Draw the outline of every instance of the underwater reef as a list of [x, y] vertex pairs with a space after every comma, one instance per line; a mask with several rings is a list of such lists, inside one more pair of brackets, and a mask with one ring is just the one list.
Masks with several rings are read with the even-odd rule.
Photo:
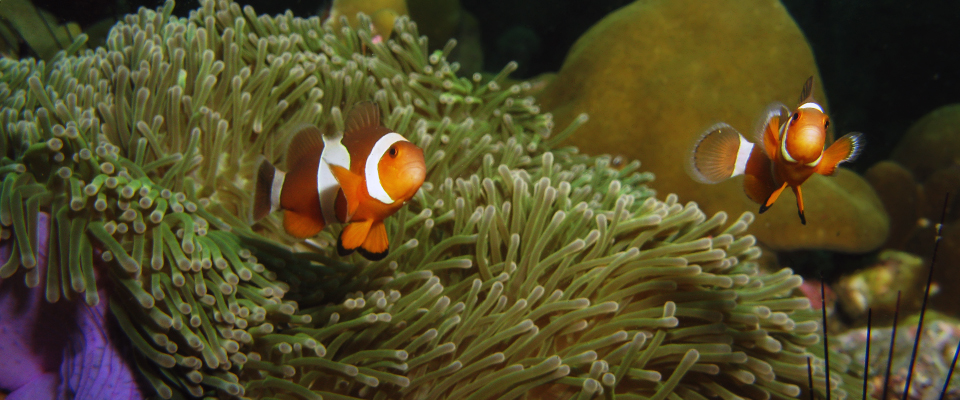
[[[809, 361], [813, 366], [813, 386], [822, 396], [827, 390], [818, 319], [807, 299], [790, 294], [803, 280], [788, 269], [765, 275], [758, 272], [756, 238], [744, 233], [755, 218], [751, 212], [732, 218], [722, 211], [710, 216], [674, 195], [657, 198], [638, 162], [611, 169], [611, 157], [586, 156], [559, 144], [588, 119], [583, 114], [559, 132], [527, 92], [529, 84], [504, 84], [515, 63], [487, 82], [479, 74], [458, 78], [459, 64], [446, 62], [455, 41], [432, 53], [410, 19], [400, 17], [388, 42], [372, 41], [369, 18], [359, 17], [359, 27], [329, 28], [317, 17], [266, 16], [232, 2], [207, 0], [186, 18], [172, 16], [173, 3], [125, 17], [111, 32], [105, 47], [80, 51], [84, 37], [49, 61], [0, 59], [0, 245], [10, 250], [0, 269], [4, 285], [15, 282], [43, 295], [48, 303], [81, 302], [110, 310], [104, 324], [123, 332], [113, 345], [131, 349], [129, 364], [158, 397], [383, 399], [596, 398], [602, 396], [628, 399], [797, 398], [807, 386]], [[407, 206], [386, 222], [393, 249], [386, 259], [375, 262], [333, 256], [335, 237], [329, 229], [302, 244], [284, 234], [277, 215], [251, 224], [253, 172], [261, 157], [278, 163], [294, 126], [310, 122], [331, 131], [343, 131], [343, 110], [364, 99], [380, 106], [385, 124], [424, 149], [428, 170], [426, 184]], [[830, 385], [836, 399], [860, 392], [848, 357], [831, 354]], [[65, 381], [84, 377], [77, 369], [59, 368]]]
[[[734, 215], [747, 211], [758, 212], [759, 206], [744, 195], [741, 184], [705, 185], [690, 178], [685, 168], [692, 146], [713, 124], [724, 121], [751, 138], [763, 111], [773, 100], [794, 108], [804, 80], [814, 76], [813, 97], [831, 114], [812, 49], [797, 25], [779, 0], [723, 0], [708, 2], [693, 0], [654, 0], [633, 2], [605, 16], [576, 40], [555, 77], [537, 97], [544, 109], [552, 112], [561, 127], [585, 111], [591, 116], [578, 133], [563, 143], [574, 145], [589, 154], [609, 153], [640, 161], [660, 179], [660, 188], [697, 203], [708, 213], [725, 211]], [[773, 251], [824, 250], [849, 253], [862, 253], [876, 250], [888, 236], [890, 221], [876, 193], [862, 177], [843, 167], [833, 177], [813, 176], [803, 186], [808, 225], [797, 224], [797, 207], [789, 200], [771, 207], [750, 229], [764, 247]], [[827, 130], [827, 143], [848, 133]]]

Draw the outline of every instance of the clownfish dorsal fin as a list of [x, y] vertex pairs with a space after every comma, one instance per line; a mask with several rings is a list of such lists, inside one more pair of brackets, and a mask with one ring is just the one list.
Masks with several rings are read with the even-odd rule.
[[359, 131], [366, 128], [380, 126], [380, 109], [378, 105], [371, 101], [366, 101], [355, 104], [348, 114], [345, 123], [345, 135], [350, 133]]
[[349, 222], [359, 207], [360, 201], [361, 191], [364, 187], [364, 183], [362, 177], [343, 167], [335, 164], [330, 164], [330, 168], [332, 173], [337, 180], [341, 187], [347, 206], [345, 222]]
[[813, 78], [811, 75], [805, 82], [800, 95], [798, 103], [798, 106], [802, 105], [809, 102], [814, 102], [813, 95]]
[[324, 145], [323, 137], [319, 128], [311, 124], [303, 124], [295, 127], [293, 136], [287, 150], [286, 166], [288, 171], [298, 164], [304, 157], [317, 154], [323, 151]]

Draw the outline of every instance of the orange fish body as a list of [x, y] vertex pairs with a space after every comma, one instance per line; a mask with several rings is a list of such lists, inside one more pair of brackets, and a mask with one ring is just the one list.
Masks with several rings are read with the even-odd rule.
[[798, 107], [790, 114], [785, 106], [777, 102], [768, 107], [757, 130], [757, 138], [761, 145], [757, 146], [727, 124], [720, 123], [707, 130], [696, 143], [688, 164], [688, 170], [693, 178], [704, 183], [716, 183], [738, 175], [744, 175], [744, 189], [750, 199], [760, 204], [760, 214], [771, 207], [785, 188], [790, 187], [797, 198], [798, 212], [802, 223], [806, 224], [801, 186], [812, 174], [833, 175], [839, 163], [853, 161], [859, 154], [863, 145], [862, 135], [858, 133], [847, 134], [825, 149], [826, 130], [829, 125], [829, 119], [820, 105], [815, 102], [812, 96], [812, 77], [805, 82]]
[[425, 178], [426, 168], [422, 150], [401, 136], [380, 124], [379, 109], [374, 103], [365, 102], [355, 106], [347, 116], [346, 130], [342, 136], [326, 137], [314, 126], [304, 126], [294, 137], [288, 150], [287, 159], [288, 173], [281, 172], [265, 161], [259, 167], [253, 217], [258, 220], [273, 211], [281, 208], [284, 212], [284, 227], [286, 232], [298, 238], [313, 237], [331, 222], [347, 223], [339, 236], [337, 246], [339, 255], [344, 256], [358, 250], [365, 257], [372, 260], [382, 259], [388, 254], [389, 243], [383, 221], [395, 212], [418, 191]]

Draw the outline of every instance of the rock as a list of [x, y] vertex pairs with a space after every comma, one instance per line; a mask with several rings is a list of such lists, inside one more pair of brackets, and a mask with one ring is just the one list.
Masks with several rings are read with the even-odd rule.
[[936, 109], [923, 117], [911, 126], [894, 149], [891, 158], [913, 172], [918, 180], [924, 181], [937, 170], [953, 166], [960, 166], [960, 104], [952, 104]]
[[960, 303], [956, 298], [957, 289], [960, 285], [960, 268], [956, 267], [960, 264], [960, 221], [944, 224], [941, 234], [942, 240], [939, 246], [936, 262], [934, 266], [934, 280], [947, 290], [946, 294], [932, 298], [933, 307], [944, 312], [954, 316], [960, 316]]
[[374, 32], [382, 36], [384, 40], [390, 38], [396, 18], [409, 14], [405, 0], [334, 0], [331, 6], [330, 14], [328, 19], [333, 29], [340, 29], [340, 17], [346, 17], [349, 25], [356, 29], [358, 25], [357, 13], [362, 12], [371, 18]]
[[903, 249], [915, 233], [924, 214], [921, 209], [923, 201], [923, 188], [915, 180], [912, 173], [899, 164], [891, 161], [883, 161], [876, 164], [866, 171], [864, 177], [877, 193], [890, 218], [890, 233], [882, 248]]
[[[934, 171], [922, 184], [917, 183], [910, 172], [895, 162], [883, 161], [870, 168], [864, 175], [877, 192], [890, 216], [891, 221], [890, 236], [882, 248], [902, 250], [924, 256], [923, 268], [924, 275], [930, 264], [937, 225], [943, 217], [944, 223], [934, 270], [934, 283], [949, 289], [960, 286], [960, 270], [952, 267], [960, 264], [960, 193], [960, 167], [951, 166]], [[960, 305], [954, 296], [944, 295], [931, 297], [932, 307], [952, 315], [960, 315]], [[943, 215], [946, 193], [950, 193], [947, 215]]]
[[[656, 188], [665, 193], [677, 193], [681, 199], [697, 201], [708, 214], [723, 210], [734, 216], [744, 211], [758, 212], [759, 206], [744, 196], [741, 178], [708, 186], [692, 180], [683, 169], [694, 140], [709, 126], [721, 120], [750, 135], [760, 112], [773, 100], [794, 106], [805, 78], [818, 73], [811, 50], [799, 29], [778, 0], [700, 2], [695, 0], [640, 0], [626, 6], [606, 17], [581, 37], [573, 47], [555, 81], [538, 96], [545, 110], [552, 111], [561, 130], [582, 112], [589, 113], [589, 120], [567, 141], [589, 154], [609, 153], [643, 161], [643, 168], [657, 174]], [[825, 249], [849, 252], [863, 252], [877, 248], [885, 240], [890, 223], [877, 196], [863, 178], [843, 170], [835, 178], [816, 176], [803, 185], [808, 226], [800, 224], [793, 195], [785, 193], [773, 208], [759, 217], [750, 230], [774, 250]], [[820, 101], [826, 100], [818, 78], [814, 94]]]
[[891, 324], [900, 294], [900, 312], [906, 314], [920, 311], [922, 304], [927, 275], [927, 264], [918, 256], [905, 252], [893, 250], [883, 250], [872, 265], [840, 278], [833, 286], [833, 290], [837, 294], [840, 307], [854, 325], [865, 325], [869, 308], [875, 313], [873, 323], [878, 325]]
[[450, 39], [457, 39], [457, 46], [447, 56], [448, 60], [458, 62], [461, 66], [457, 73], [461, 76], [469, 76], [482, 70], [484, 61], [479, 23], [474, 16], [462, 8], [459, 0], [409, 0], [408, 5], [411, 18], [417, 22], [420, 34], [428, 36], [430, 50], [442, 50]]
[[[892, 328], [881, 326], [875, 321], [870, 333], [868, 380], [870, 384], [868, 389], [869, 397], [880, 399], [886, 394], [888, 399], [907, 399], [911, 400], [932, 399], [960, 399], [960, 381], [954, 371], [944, 396], [943, 392], [946, 379], [951, 376], [950, 366], [956, 353], [956, 339], [960, 334], [960, 323], [955, 318], [934, 312], [928, 312], [925, 318], [918, 349], [915, 359], [913, 353], [918, 316], [914, 315], [908, 317], [901, 313], [901, 322], [898, 326], [892, 358], [890, 355], [890, 344], [894, 332]], [[867, 349], [867, 336], [866, 327], [851, 330], [841, 335], [832, 336], [829, 340], [831, 348], [845, 355], [857, 363], [862, 363]], [[903, 394], [907, 374], [913, 375], [908, 397]], [[890, 372], [889, 383], [885, 378], [886, 372]]]
[[[938, 221], [942, 216], [946, 222], [952, 222], [960, 219], [960, 164], [937, 170], [930, 174], [924, 182], [923, 187], [926, 203], [926, 205], [923, 211], [931, 220]], [[947, 215], [943, 215], [945, 199], [950, 203], [947, 207]], [[949, 199], [946, 197], [949, 193]]]

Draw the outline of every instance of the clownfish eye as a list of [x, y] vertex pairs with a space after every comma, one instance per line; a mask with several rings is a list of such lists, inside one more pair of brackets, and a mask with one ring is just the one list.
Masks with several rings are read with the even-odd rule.
[[393, 158], [396, 158], [398, 154], [398, 151], [396, 147], [395, 146], [391, 146], [388, 151], [389, 156]]
[[830, 125], [830, 121], [828, 120], [826, 120], [824, 124], [824, 127], [825, 129], [829, 127]]
[[791, 117], [791, 122], [796, 121], [799, 117], [799, 113], [795, 111]]

